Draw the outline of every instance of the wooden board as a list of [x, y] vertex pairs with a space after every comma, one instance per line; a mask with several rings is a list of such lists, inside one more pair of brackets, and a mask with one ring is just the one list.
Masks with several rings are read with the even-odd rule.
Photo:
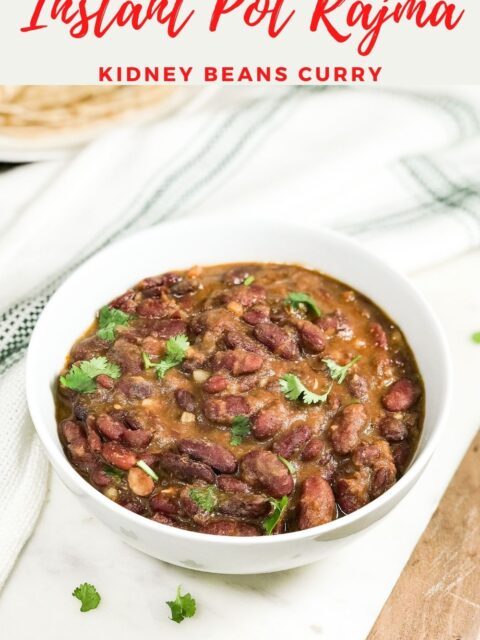
[[475, 438], [420, 540], [380, 614], [367, 640], [480, 640], [480, 432]]

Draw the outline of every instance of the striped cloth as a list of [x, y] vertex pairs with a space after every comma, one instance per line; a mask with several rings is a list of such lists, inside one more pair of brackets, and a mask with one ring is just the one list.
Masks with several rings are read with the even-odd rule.
[[47, 466], [26, 410], [24, 386], [24, 355], [34, 325], [46, 302], [64, 278], [91, 255], [122, 236], [172, 218], [200, 215], [235, 216], [249, 217], [253, 232], [256, 218], [287, 219], [332, 227], [353, 235], [401, 269], [410, 270], [432, 264], [479, 245], [480, 234], [480, 94], [468, 88], [425, 92], [290, 87], [269, 89], [233, 88], [218, 90], [170, 119], [153, 125], [115, 130], [69, 159], [17, 168], [0, 176], [0, 400], [2, 411], [0, 450], [8, 453], [0, 468], [0, 588], [4, 583], [21, 549], [31, 533], [46, 495]]

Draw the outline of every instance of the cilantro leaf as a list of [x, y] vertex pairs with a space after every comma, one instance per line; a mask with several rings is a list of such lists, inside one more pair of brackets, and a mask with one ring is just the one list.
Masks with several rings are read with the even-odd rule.
[[300, 304], [306, 305], [318, 318], [322, 315], [321, 311], [313, 298], [308, 294], [300, 292], [293, 292], [289, 293], [285, 302], [295, 309], [298, 309]]
[[255, 277], [252, 275], [248, 275], [243, 282], [243, 285], [248, 287], [249, 286], [255, 281]]
[[251, 431], [251, 427], [250, 422], [248, 417], [241, 415], [239, 415], [234, 418], [232, 422], [230, 443], [232, 446], [236, 446], [240, 445], [245, 437], [249, 435]]
[[209, 487], [192, 489], [190, 490], [189, 494], [193, 501], [204, 511], [208, 513], [212, 512], [216, 506], [218, 501], [216, 489], [210, 485]]
[[196, 612], [196, 602], [189, 592], [184, 595], [181, 595], [181, 586], [178, 586], [175, 601], [167, 601], [166, 604], [170, 607], [172, 615], [170, 619], [178, 623], [182, 622], [185, 618], [189, 618], [194, 616]]
[[116, 327], [120, 325], [126, 325], [132, 318], [132, 316], [118, 309], [112, 308], [108, 306], [105, 306], [100, 310], [99, 315], [98, 324], [99, 328], [97, 332], [98, 337], [107, 341], [114, 341], [116, 336]]
[[285, 458], [279, 455], [278, 456], [279, 460], [285, 465], [292, 476], [294, 476], [296, 470], [294, 464]]
[[310, 404], [325, 403], [332, 388], [333, 382], [329, 387], [325, 393], [320, 395], [308, 390], [296, 375], [290, 373], [283, 376], [280, 381], [280, 386], [281, 390], [289, 400], [294, 400], [301, 399], [306, 404]]
[[154, 368], [159, 379], [162, 379], [170, 369], [178, 365], [183, 361], [190, 346], [187, 336], [180, 334], [167, 340], [165, 357], [158, 363], [153, 363], [147, 353], [142, 354], [144, 365], [146, 370]]
[[115, 467], [108, 465], [104, 465], [103, 469], [106, 474], [112, 478], [116, 480], [123, 480], [125, 476], [125, 472]]
[[473, 333], [471, 337], [473, 342], [477, 344], [480, 344], [480, 331], [478, 332]]
[[263, 527], [267, 535], [271, 535], [273, 531], [284, 514], [288, 506], [289, 502], [288, 496], [284, 496], [280, 499], [271, 498], [270, 503], [273, 509], [272, 513], [265, 519], [263, 523]]
[[121, 375], [121, 371], [119, 366], [108, 361], [103, 355], [99, 357], [95, 357], [88, 361], [82, 361], [72, 366], [66, 375], [59, 378], [62, 385], [75, 391], [82, 393], [93, 393], [96, 389], [96, 385], [94, 379], [98, 376], [102, 374], [106, 375], [114, 379], [118, 379]]
[[81, 612], [86, 612], [93, 609], [96, 609], [100, 603], [101, 597], [94, 586], [87, 583], [83, 583], [73, 591], [72, 595], [81, 601], [82, 605], [80, 609]]
[[329, 371], [331, 378], [339, 384], [343, 383], [350, 369], [361, 357], [360, 355], [352, 359], [350, 362], [343, 366], [337, 364], [334, 360], [327, 358], [322, 360], [323, 363], [325, 363]]
[[137, 461], [136, 466], [138, 467], [148, 475], [155, 481], [157, 481], [160, 479], [153, 469], [142, 460], [138, 460], [140, 461]]

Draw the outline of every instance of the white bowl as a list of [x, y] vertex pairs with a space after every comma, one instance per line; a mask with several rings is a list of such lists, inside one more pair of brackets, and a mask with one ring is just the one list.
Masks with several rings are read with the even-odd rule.
[[[52, 465], [62, 480], [93, 514], [130, 545], [152, 556], [177, 565], [209, 572], [239, 574], [270, 572], [304, 565], [330, 554], [388, 513], [410, 490], [424, 469], [436, 446], [444, 423], [450, 391], [450, 367], [446, 342], [438, 322], [425, 302], [408, 281], [352, 240], [338, 234], [295, 225], [274, 224], [270, 222], [221, 222], [210, 219], [196, 219], [163, 224], [132, 236], [105, 249], [80, 267], [59, 289], [46, 306], [33, 333], [27, 358], [27, 398], [34, 424]], [[202, 265], [238, 261], [265, 261], [297, 263], [316, 269], [344, 282], [368, 296], [399, 324], [415, 354], [426, 388], [426, 413], [422, 436], [412, 464], [402, 478], [383, 495], [354, 513], [322, 526], [271, 537], [224, 537], [191, 532], [163, 525], [137, 515], [107, 499], [80, 476], [66, 459], [57, 435], [53, 390], [56, 377], [72, 344], [91, 322], [97, 309], [144, 277], [197, 264]]]

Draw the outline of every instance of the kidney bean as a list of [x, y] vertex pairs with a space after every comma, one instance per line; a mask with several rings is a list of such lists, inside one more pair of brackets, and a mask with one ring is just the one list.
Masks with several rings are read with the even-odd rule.
[[263, 439], [271, 437], [274, 435], [284, 427], [286, 420], [283, 408], [279, 403], [261, 410], [260, 410], [253, 420], [252, 425], [252, 432], [255, 437], [259, 439]]
[[337, 334], [341, 337], [346, 339], [351, 337], [353, 333], [351, 326], [345, 316], [340, 311], [336, 311], [324, 315], [316, 320], [315, 319], [315, 324], [323, 330], [326, 335], [330, 336]]
[[142, 316], [156, 318], [166, 318], [172, 316], [172, 311], [176, 310], [176, 305], [172, 305], [170, 302], [157, 298], [150, 297], [143, 300], [139, 304], [137, 308], [137, 315]]
[[293, 478], [285, 465], [279, 459], [275, 454], [270, 451], [261, 449], [251, 451], [244, 456], [241, 462], [241, 474], [243, 479], [249, 484], [254, 487], [259, 487], [266, 490], [267, 493], [273, 497], [279, 498], [292, 492], [294, 484]]
[[236, 349], [228, 351], [220, 352], [216, 353], [213, 359], [213, 368], [216, 372], [221, 369], [225, 369], [230, 372], [235, 376], [252, 373], [257, 371], [263, 366], [263, 357], [259, 354], [240, 349]]
[[86, 422], [86, 427], [85, 427], [88, 445], [89, 448], [92, 452], [97, 453], [101, 451], [102, 447], [102, 443], [101, 439], [99, 435], [95, 429], [95, 417], [92, 415], [88, 415]]
[[71, 352], [72, 360], [77, 361], [89, 360], [94, 357], [104, 355], [111, 344], [95, 335], [84, 339], [74, 345]]
[[150, 518], [156, 522], [169, 526], [176, 527], [180, 527], [180, 525], [173, 520], [174, 519], [169, 518], [161, 513], [156, 513]]
[[368, 479], [370, 474], [364, 469], [348, 476], [338, 477], [336, 484], [336, 493], [337, 501], [340, 507], [345, 514], [349, 514], [368, 503]]
[[336, 512], [335, 498], [332, 490], [328, 482], [320, 475], [312, 475], [305, 479], [302, 486], [299, 502], [299, 507], [298, 528], [302, 530], [327, 523], [334, 519]]
[[413, 383], [409, 378], [402, 378], [391, 385], [383, 397], [382, 402], [385, 408], [389, 411], [395, 412], [408, 410], [415, 404], [420, 394], [420, 390], [418, 386]]
[[251, 275], [253, 269], [248, 266], [240, 266], [232, 269], [228, 271], [223, 275], [222, 280], [225, 284], [230, 285], [240, 285], [244, 282], [247, 277]]
[[141, 497], [149, 496], [153, 491], [155, 486], [152, 478], [141, 469], [137, 467], [132, 467], [128, 472], [128, 484], [133, 493]]
[[168, 272], [163, 274], [155, 276], [144, 278], [137, 286], [138, 289], [142, 291], [154, 287], [159, 287], [168, 288], [177, 282], [181, 280], [181, 276], [172, 272]]
[[209, 421], [222, 424], [231, 424], [236, 416], [241, 415], [250, 416], [253, 410], [247, 398], [242, 396], [230, 395], [220, 397], [208, 398], [205, 401], [203, 406], [205, 415]]
[[171, 286], [170, 291], [175, 297], [181, 297], [194, 292], [199, 289], [199, 284], [197, 280], [189, 279], [183, 279]]
[[230, 451], [219, 445], [209, 441], [196, 439], [183, 439], [178, 442], [178, 447], [181, 453], [189, 455], [193, 459], [198, 460], [207, 464], [214, 469], [222, 473], [232, 473], [236, 470], [237, 464], [236, 459]]
[[89, 408], [84, 399], [78, 397], [74, 400], [73, 409], [73, 413], [75, 418], [83, 422], [87, 419], [89, 412]]
[[64, 420], [61, 424], [61, 431], [67, 443], [70, 443], [76, 439], [84, 437], [83, 431], [81, 426], [71, 420]]
[[125, 430], [125, 426], [121, 422], [116, 420], [111, 416], [107, 414], [101, 414], [96, 420], [96, 425], [98, 430], [107, 438], [111, 440], [119, 440], [122, 436]]
[[238, 331], [231, 330], [225, 334], [224, 339], [227, 348], [234, 349], [239, 348], [255, 353], [263, 354], [264, 352], [261, 346], [254, 340], [245, 334]]
[[129, 289], [123, 294], [112, 301], [109, 306], [113, 308], [119, 309], [127, 313], [134, 313], [136, 310], [136, 306], [137, 306], [135, 301], [136, 293], [133, 289]]
[[142, 360], [141, 351], [139, 347], [122, 338], [118, 338], [111, 349], [109, 359], [120, 366], [123, 374], [140, 374], [142, 371]]
[[250, 286], [246, 286], [240, 285], [226, 291], [222, 296], [222, 300], [225, 304], [233, 301], [238, 303], [245, 307], [249, 307], [259, 302], [262, 302], [266, 300], [266, 293], [264, 288], [258, 285], [253, 284]]
[[258, 324], [264, 323], [269, 321], [270, 317], [270, 308], [265, 305], [256, 305], [248, 309], [244, 312], [242, 317], [245, 322], [250, 325], [254, 326]]
[[188, 481], [195, 480], [203, 480], [210, 484], [215, 484], [215, 475], [210, 467], [204, 463], [195, 461], [185, 455], [179, 455], [171, 452], [167, 452], [160, 455], [159, 462], [162, 468], [181, 479]]
[[390, 415], [386, 415], [381, 420], [379, 424], [379, 432], [390, 442], [395, 442], [403, 440], [408, 436], [408, 429], [405, 423], [401, 420]]
[[124, 501], [119, 503], [121, 506], [138, 515], [143, 515], [145, 512], [145, 507], [141, 504], [137, 502], [133, 501]]
[[302, 452], [302, 460], [307, 461], [315, 461], [322, 465], [326, 465], [331, 460], [332, 456], [331, 452], [325, 441], [319, 437], [313, 437], [306, 444]]
[[236, 478], [229, 475], [219, 475], [217, 478], [217, 485], [220, 490], [229, 493], [248, 493], [250, 489], [248, 485], [240, 480]]
[[374, 469], [371, 482], [370, 493], [371, 498], [377, 498], [390, 488], [392, 487], [396, 480], [396, 469], [394, 463], [390, 464], [382, 464]]
[[122, 439], [127, 445], [136, 449], [142, 449], [146, 447], [151, 441], [153, 437], [153, 434], [145, 430], [141, 429], [133, 430], [125, 429], [122, 435]]
[[112, 389], [115, 385], [115, 381], [110, 377], [106, 375], [102, 374], [98, 376], [97, 375], [96, 380], [97, 384], [106, 389]]
[[271, 351], [277, 355], [288, 360], [294, 360], [299, 358], [300, 354], [297, 343], [292, 335], [283, 329], [272, 323], [265, 323], [254, 326], [254, 336]]
[[336, 453], [345, 454], [352, 452], [359, 443], [361, 430], [366, 426], [368, 419], [365, 409], [362, 404], [352, 404], [345, 407], [336, 421], [330, 428], [330, 436], [333, 447]]
[[347, 386], [350, 393], [353, 397], [359, 400], [364, 403], [368, 401], [368, 383], [366, 379], [362, 376], [356, 373], [354, 373], [347, 377]]
[[372, 442], [362, 442], [355, 451], [352, 457], [353, 462], [358, 466], [368, 466], [373, 467], [383, 460], [391, 462], [392, 460], [390, 448], [387, 442], [382, 439], [378, 439]]
[[395, 465], [397, 469], [400, 474], [404, 473], [410, 458], [410, 445], [406, 440], [401, 442], [392, 444], [391, 448], [393, 460]]
[[176, 401], [180, 408], [187, 412], [194, 413], [196, 405], [195, 397], [186, 389], [178, 388], [174, 393]]
[[160, 491], [160, 492], [155, 494], [151, 496], [149, 504], [152, 510], [156, 512], [160, 512], [167, 515], [174, 515], [178, 514], [179, 510], [179, 505], [178, 500], [176, 495], [169, 492]]
[[239, 518], [254, 518], [266, 515], [270, 508], [268, 499], [259, 495], [243, 493], [233, 494], [223, 497], [218, 505], [217, 510], [220, 514], [233, 516]]
[[209, 394], [213, 394], [221, 392], [225, 390], [228, 385], [228, 381], [226, 377], [221, 375], [212, 375], [203, 385], [203, 390]]
[[92, 459], [92, 455], [89, 449], [87, 441], [85, 437], [81, 436], [73, 439], [68, 445], [68, 450], [73, 461], [78, 464], [83, 466], [90, 463]]
[[283, 457], [289, 459], [302, 447], [305, 445], [312, 435], [312, 427], [302, 423], [301, 425], [294, 427], [287, 432], [282, 434], [274, 443], [272, 448], [274, 452]]
[[141, 400], [149, 397], [154, 394], [155, 387], [153, 383], [146, 380], [140, 376], [134, 376], [122, 378], [118, 384], [117, 389], [126, 395], [131, 400]]
[[127, 471], [134, 466], [137, 460], [135, 454], [131, 451], [123, 446], [115, 442], [107, 442], [102, 447], [102, 456], [108, 463], [121, 469]]
[[167, 319], [165, 320], [159, 320], [155, 322], [154, 329], [155, 332], [159, 338], [168, 339], [180, 334], [186, 334], [187, 330], [187, 325], [185, 321], [176, 319]]
[[228, 536], [256, 536], [261, 534], [255, 526], [241, 521], [229, 520], [216, 520], [208, 523], [202, 527], [202, 532], [208, 534]]
[[380, 348], [388, 351], [388, 341], [387, 336], [384, 329], [380, 324], [375, 322], [370, 325], [370, 331], [374, 339], [374, 344]]
[[302, 344], [304, 348], [314, 353], [319, 353], [324, 350], [326, 343], [325, 337], [322, 330], [316, 325], [310, 321], [304, 320], [297, 323], [297, 328], [298, 328]]
[[103, 488], [111, 484], [112, 479], [105, 471], [102, 466], [97, 466], [92, 469], [90, 476], [91, 481], [98, 486]]

